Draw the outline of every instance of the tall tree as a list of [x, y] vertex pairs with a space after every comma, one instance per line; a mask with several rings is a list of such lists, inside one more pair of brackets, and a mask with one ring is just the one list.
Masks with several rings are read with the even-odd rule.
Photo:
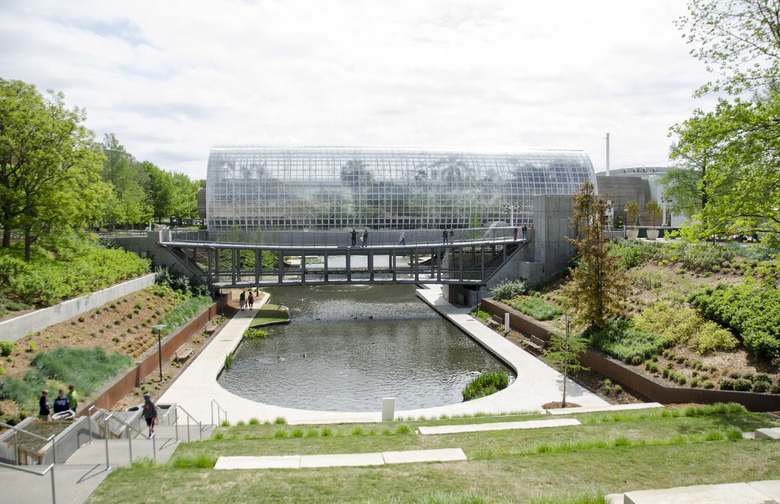
[[679, 26], [686, 31], [689, 42], [694, 46], [692, 54], [707, 64], [709, 70], [721, 74], [715, 82], [704, 85], [696, 92], [700, 95], [714, 91], [723, 91], [733, 96], [729, 99], [721, 98], [713, 112], [697, 110], [690, 119], [671, 129], [680, 137], [671, 154], [686, 171], [671, 171], [666, 179], [665, 194], [680, 202], [685, 196], [690, 204], [693, 200], [691, 194], [697, 194], [700, 207], [696, 212], [689, 203], [686, 213], [694, 220], [684, 228], [684, 236], [694, 240], [716, 235], [763, 233], [770, 243], [780, 240], [780, 193], [777, 163], [780, 153], [778, 114], [780, 109], [780, 4], [777, 0], [688, 0], [689, 15], [680, 19]]
[[747, 90], [760, 89], [773, 82], [777, 82], [780, 75], [780, 3], [776, 0], [688, 0], [688, 15], [678, 19], [677, 26], [686, 32], [687, 41], [693, 46], [691, 54], [705, 63], [709, 71], [719, 73], [721, 77], [703, 86], [696, 92], [700, 95], [710, 92], [724, 91], [736, 96]]
[[750, 101], [732, 101], [720, 100], [715, 111], [707, 113], [699, 112], [675, 130], [680, 137], [678, 148], [681, 153], [699, 153], [703, 146], [716, 154], [709, 159], [706, 170], [702, 174], [698, 188], [702, 195], [703, 207], [693, 216], [696, 220], [685, 227], [685, 234], [693, 238], [709, 237], [713, 235], [760, 234], [769, 242], [780, 242], [780, 167], [777, 162], [780, 157], [780, 124], [777, 119], [780, 115], [780, 92], [773, 90]]
[[619, 267], [619, 257], [610, 253], [612, 245], [608, 214], [609, 205], [604, 199], [595, 194], [593, 184], [587, 180], [574, 197], [574, 213], [570, 222], [574, 237], [567, 240], [574, 245], [576, 251], [575, 266], [569, 270], [572, 281], [568, 284], [567, 297], [567, 305], [589, 326], [600, 328], [604, 327], [609, 319], [621, 311], [621, 302], [628, 290], [628, 282], [623, 272]]
[[106, 188], [97, 178], [103, 154], [96, 148], [93, 134], [82, 125], [85, 119], [85, 111], [79, 108], [67, 109], [64, 102], [64, 94], [50, 91], [46, 97], [40, 94], [35, 86], [21, 81], [0, 79], [0, 219], [4, 228], [2, 247], [10, 247], [10, 230], [20, 227], [24, 232], [26, 260], [30, 261], [30, 248], [41, 232], [58, 226], [80, 224], [96, 215], [99, 203], [103, 198]]
[[133, 156], [129, 154], [113, 133], [104, 135], [104, 140], [101, 145], [105, 155], [105, 159], [102, 174], [103, 179], [112, 186], [112, 196], [106, 201], [104, 217], [110, 221], [113, 227], [118, 223], [136, 224], [148, 221], [152, 213], [151, 209], [147, 203], [143, 186], [148, 182], [148, 178], [142, 166], [134, 160]]

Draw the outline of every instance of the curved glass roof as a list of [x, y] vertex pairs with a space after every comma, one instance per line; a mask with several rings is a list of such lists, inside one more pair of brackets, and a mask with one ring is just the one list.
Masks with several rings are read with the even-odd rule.
[[436, 150], [413, 150], [335, 147], [311, 147], [217, 146], [211, 149], [208, 164], [206, 198], [209, 229], [218, 230], [365, 228], [428, 228], [484, 226], [496, 221], [531, 222], [533, 196], [548, 194], [572, 194], [587, 180], [596, 183], [591, 161], [583, 151], [543, 150], [491, 153]]

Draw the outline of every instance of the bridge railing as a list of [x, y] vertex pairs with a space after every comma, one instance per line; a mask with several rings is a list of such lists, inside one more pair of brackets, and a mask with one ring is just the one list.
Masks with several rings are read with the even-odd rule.
[[[344, 230], [259, 231], [212, 231], [208, 230], [171, 232], [171, 241], [178, 242], [235, 244], [291, 247], [311, 246], [318, 247], [345, 247], [352, 246], [352, 229]], [[453, 229], [374, 230], [368, 229], [366, 245], [371, 246], [394, 246], [402, 244], [408, 245], [439, 245], [454, 242], [460, 243], [493, 241], [500, 242], [514, 239], [523, 240], [523, 232], [521, 226], [513, 227], [498, 227]], [[364, 246], [363, 239], [366, 230], [355, 228], [355, 247]], [[531, 230], [527, 229], [526, 236], [530, 238]]]

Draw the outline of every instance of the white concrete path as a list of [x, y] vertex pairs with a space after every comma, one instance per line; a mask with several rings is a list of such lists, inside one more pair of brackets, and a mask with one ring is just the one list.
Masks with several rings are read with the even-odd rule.
[[417, 433], [423, 435], [455, 434], [460, 433], [505, 430], [511, 430], [534, 429], [582, 425], [577, 419], [551, 419], [549, 420], [542, 420], [514, 422], [501, 422], [470, 424], [431, 426], [422, 426], [417, 429]]
[[459, 461], [466, 461], [466, 454], [459, 448], [440, 449], [384, 452], [371, 453], [307, 455], [259, 456], [231, 456], [219, 457], [214, 468], [218, 470], [253, 469], [289, 469], [331, 467], [348, 467], [375, 466], [388, 464]]
[[[211, 400], [215, 399], [219, 405], [227, 411], [229, 423], [256, 419], [262, 422], [282, 417], [290, 424], [381, 422], [381, 405], [377, 404], [376, 412], [332, 412], [286, 408], [257, 402], [241, 397], [226, 390], [217, 383], [216, 378], [224, 366], [225, 356], [232, 353], [240, 343], [244, 331], [250, 324], [257, 310], [246, 310], [238, 312], [162, 396], [158, 402], [179, 404], [197, 419], [206, 423], [212, 423]], [[469, 315], [468, 309], [454, 307], [443, 298], [439, 286], [417, 290], [417, 295], [515, 370], [517, 378], [508, 388], [490, 396], [467, 402], [432, 408], [396, 411], [395, 418], [437, 418], [447, 416], [525, 412], [541, 412], [543, 404], [561, 400], [563, 381], [562, 375]], [[609, 406], [607, 402], [570, 380], [567, 384], [567, 402], [574, 402], [584, 407], [603, 408]]]
[[699, 485], [662, 489], [633, 491], [622, 494], [615, 494], [607, 496], [607, 502], [611, 504], [655, 504], [659, 503], [670, 504], [767, 504], [780, 502], [780, 481], [774, 480], [764, 481], [746, 482], [725, 484]]

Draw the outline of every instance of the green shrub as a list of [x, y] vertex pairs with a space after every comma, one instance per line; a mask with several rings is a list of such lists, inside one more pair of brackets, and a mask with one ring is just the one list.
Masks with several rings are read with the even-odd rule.
[[780, 356], [780, 291], [774, 287], [748, 282], [742, 285], [719, 285], [716, 289], [708, 288], [694, 293], [689, 300], [692, 306], [698, 310], [705, 317], [732, 329], [737, 332], [746, 348], [759, 357], [772, 359]]
[[500, 283], [495, 287], [491, 291], [495, 299], [499, 301], [509, 300], [517, 296], [525, 294], [527, 291], [527, 287], [524, 281], [518, 280], [507, 280]]
[[658, 302], [644, 309], [641, 314], [636, 316], [633, 320], [635, 327], [663, 336], [675, 344], [689, 344], [701, 354], [711, 351], [723, 350], [727, 351], [732, 350], [736, 347], [737, 341], [729, 330], [725, 329], [714, 322], [704, 319], [701, 315], [691, 308], [675, 306], [664, 302]]
[[47, 306], [61, 300], [92, 292], [141, 275], [148, 271], [150, 261], [132, 253], [119, 249], [107, 249], [91, 239], [72, 234], [67, 236], [60, 236], [57, 242], [42, 240], [47, 248], [36, 247], [29, 263], [23, 261], [24, 253], [22, 245], [13, 244], [11, 248], [0, 250], [0, 283], [8, 287], [9, 291], [26, 304], [38, 304]]
[[214, 301], [208, 296], [198, 296], [190, 298], [163, 317], [158, 320], [158, 324], [164, 324], [167, 326], [162, 330], [162, 334], [165, 335], [172, 333], [175, 329], [183, 325], [210, 305]]
[[739, 378], [734, 381], [734, 390], [739, 391], [750, 391], [753, 387], [753, 383], [749, 380], [743, 378]]
[[479, 308], [470, 313], [473, 317], [478, 319], [482, 321], [484, 323], [488, 321], [491, 317], [490, 313]]
[[243, 338], [248, 339], [266, 339], [269, 334], [265, 331], [250, 327], [244, 331]]
[[17, 342], [0, 341], [0, 356], [5, 357], [10, 356]]
[[512, 307], [538, 320], [551, 320], [556, 318], [562, 314], [563, 310], [557, 306], [546, 302], [537, 297], [526, 297], [518, 302], [512, 304]]
[[762, 381], [757, 381], [753, 383], [753, 385], [752, 392], [763, 393], [769, 392], [771, 384], [770, 382]]
[[191, 456], [178, 456], [172, 461], [171, 465], [176, 468], [188, 469], [190, 468], [211, 469], [216, 465], [217, 457], [203, 453]]
[[47, 378], [74, 384], [77, 390], [84, 394], [90, 394], [107, 381], [132, 364], [132, 358], [118, 354], [108, 354], [102, 348], [84, 349], [59, 347], [49, 352], [40, 353], [31, 360], [31, 366]]
[[592, 345], [607, 354], [626, 363], [631, 363], [635, 356], [646, 359], [660, 352], [670, 344], [669, 340], [659, 335], [634, 327], [630, 321], [624, 320], [619, 320], [611, 323], [601, 330], [589, 329], [584, 335], [590, 339]]
[[481, 374], [469, 383], [462, 392], [463, 400], [466, 401], [489, 395], [494, 393], [507, 387], [509, 383], [508, 376], [502, 371], [492, 371]]

